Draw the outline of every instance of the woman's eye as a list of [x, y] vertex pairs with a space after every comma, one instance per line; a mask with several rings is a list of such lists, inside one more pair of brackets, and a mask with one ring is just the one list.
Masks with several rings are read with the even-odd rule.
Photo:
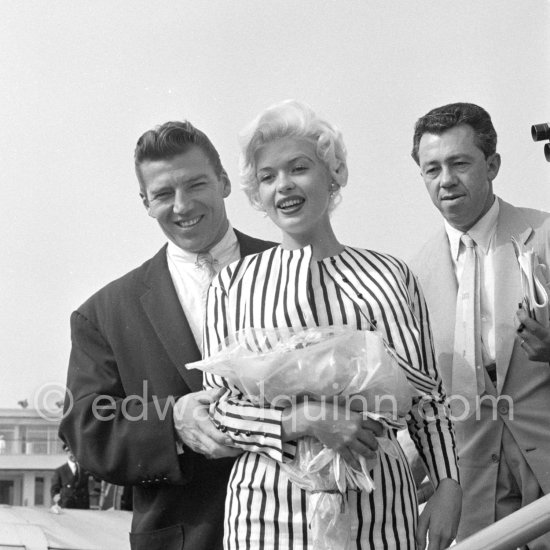
[[272, 180], [273, 176], [270, 174], [263, 174], [259, 176], [259, 181], [262, 183], [267, 183]]
[[307, 170], [307, 166], [303, 165], [295, 165], [293, 169], [294, 172], [302, 172], [306, 170]]

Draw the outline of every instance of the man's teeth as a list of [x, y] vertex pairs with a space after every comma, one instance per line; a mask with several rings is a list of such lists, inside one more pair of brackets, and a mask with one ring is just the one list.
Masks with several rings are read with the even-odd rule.
[[197, 217], [190, 220], [184, 221], [180, 221], [176, 223], [179, 225], [179, 226], [184, 228], [191, 227], [198, 223], [200, 219], [200, 216]]
[[301, 204], [303, 201], [303, 199], [294, 199], [286, 201], [285, 201], [279, 204], [279, 208], [288, 208]]

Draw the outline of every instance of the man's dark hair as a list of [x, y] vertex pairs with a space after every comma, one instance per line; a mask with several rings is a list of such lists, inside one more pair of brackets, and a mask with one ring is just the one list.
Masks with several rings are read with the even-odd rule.
[[136, 171], [141, 186], [143, 187], [139, 166], [143, 163], [149, 161], [166, 160], [183, 153], [194, 147], [199, 147], [207, 157], [218, 177], [222, 174], [223, 168], [218, 152], [208, 137], [203, 132], [196, 128], [189, 121], [170, 121], [144, 133], [138, 140], [134, 155]]
[[485, 159], [495, 153], [497, 144], [497, 135], [489, 114], [483, 108], [471, 103], [454, 103], [435, 108], [416, 121], [413, 140], [413, 148], [411, 154], [416, 163], [419, 164], [418, 152], [420, 140], [425, 133], [440, 135], [451, 128], [462, 125], [468, 125], [474, 130], [476, 146], [484, 153]]

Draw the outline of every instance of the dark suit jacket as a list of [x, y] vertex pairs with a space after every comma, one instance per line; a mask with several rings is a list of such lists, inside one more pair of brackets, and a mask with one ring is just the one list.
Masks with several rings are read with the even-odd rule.
[[[167, 265], [165, 246], [155, 256], [138, 268], [103, 288], [80, 307], [71, 317], [72, 347], [68, 372], [65, 414], [59, 434], [69, 445], [82, 466], [96, 477], [120, 485], [134, 485], [134, 508], [131, 537], [132, 549], [170, 549], [213, 550], [222, 547], [224, 501], [228, 476], [233, 463], [232, 459], [208, 460], [186, 448], [183, 456], [176, 453], [176, 439], [173, 426], [173, 405], [179, 396], [202, 389], [202, 372], [184, 369], [186, 364], [200, 359], [200, 353], [180, 304]], [[275, 244], [249, 237], [236, 231], [242, 256], [262, 251]]]
[[69, 464], [66, 463], [56, 469], [52, 478], [51, 491], [52, 500], [55, 495], [60, 494], [59, 506], [64, 508], [89, 509], [88, 473], [83, 470], [79, 467], [78, 475], [73, 474]]

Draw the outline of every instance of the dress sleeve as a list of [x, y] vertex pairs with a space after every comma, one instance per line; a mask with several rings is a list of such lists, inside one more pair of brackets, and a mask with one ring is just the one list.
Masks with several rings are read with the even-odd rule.
[[[260, 453], [279, 462], [291, 461], [295, 454], [296, 443], [282, 441], [282, 430], [283, 408], [274, 406], [263, 406], [252, 403], [240, 389], [225, 378], [205, 372], [204, 381], [205, 388], [223, 388], [225, 391], [214, 405], [211, 411], [213, 421], [217, 428], [231, 438], [235, 446], [247, 451]], [[235, 330], [231, 322], [231, 307], [235, 307], [229, 301], [226, 287], [230, 282], [229, 272], [223, 270], [214, 280], [208, 292], [204, 336], [204, 356], [208, 357], [223, 349], [231, 339]]]
[[436, 488], [443, 478], [450, 478], [458, 482], [459, 478], [454, 431], [450, 417], [450, 412], [443, 387], [441, 378], [437, 369], [427, 306], [419, 283], [415, 276], [407, 269], [407, 280], [412, 312], [418, 333], [418, 347], [415, 354], [415, 361], [423, 374], [429, 376], [433, 381], [433, 386], [431, 392], [421, 391], [419, 397], [415, 398], [408, 422], [409, 433], [429, 474], [432, 482]]

